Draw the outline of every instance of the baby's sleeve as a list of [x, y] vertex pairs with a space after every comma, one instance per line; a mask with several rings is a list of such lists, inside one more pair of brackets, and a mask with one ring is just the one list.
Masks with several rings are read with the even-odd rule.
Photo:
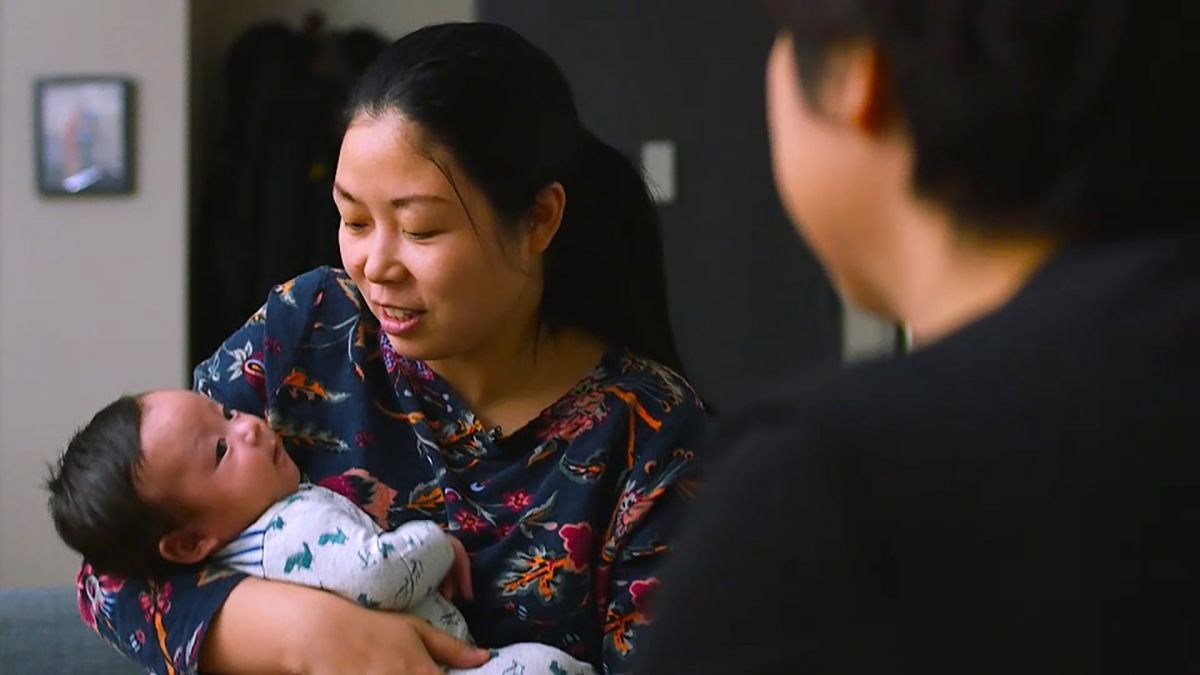
[[365, 607], [404, 610], [423, 600], [437, 588], [451, 567], [454, 554], [447, 535], [432, 521], [414, 521], [385, 533], [363, 512], [343, 497], [323, 488], [314, 488], [294, 496], [266, 526], [268, 530], [264, 539], [263, 568], [265, 578], [302, 584], [334, 592]]

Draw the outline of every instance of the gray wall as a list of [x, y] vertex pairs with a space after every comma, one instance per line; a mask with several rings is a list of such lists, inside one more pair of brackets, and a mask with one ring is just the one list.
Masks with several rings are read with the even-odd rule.
[[764, 112], [763, 69], [775, 29], [755, 3], [681, 3], [668, 0], [589, 2], [479, 0], [478, 17], [510, 25], [547, 50], [560, 63], [574, 87], [584, 122], [636, 160], [645, 140], [670, 139], [677, 145], [677, 201], [660, 207], [673, 323], [685, 362], [701, 393], [722, 407], [735, 407], [749, 388], [789, 367], [838, 360], [841, 351], [842, 317], [840, 305], [819, 268], [794, 233], [777, 201], [770, 170]]
[[[223, 108], [220, 71], [226, 51], [241, 33], [255, 23], [267, 20], [280, 20], [293, 27], [299, 28], [303, 15], [317, 8], [325, 14], [329, 28], [340, 29], [362, 26], [371, 28], [387, 38], [393, 39], [428, 23], [457, 20], [470, 20], [474, 13], [474, 2], [469, 0], [193, 0], [191, 12], [191, 69], [194, 119], [192, 124], [200, 141], [212, 139]], [[196, 146], [195, 159], [202, 159], [203, 145]]]
[[[0, 587], [71, 583], [77, 566], [77, 557], [57, 541], [47, 514], [41, 485], [46, 463], [56, 457], [72, 430], [119, 392], [184, 384], [184, 255], [186, 196], [186, 1], [177, 0], [0, 0]], [[117, 73], [136, 80], [138, 125], [138, 190], [134, 196], [47, 200], [34, 191], [32, 93], [35, 76], [74, 73]]]

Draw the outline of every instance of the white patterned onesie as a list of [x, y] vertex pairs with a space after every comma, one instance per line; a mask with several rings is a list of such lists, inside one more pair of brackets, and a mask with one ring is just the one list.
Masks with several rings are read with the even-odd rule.
[[[331, 591], [367, 607], [408, 612], [463, 640], [472, 641], [464, 619], [457, 608], [436, 591], [452, 566], [454, 554], [448, 536], [432, 521], [412, 521], [385, 533], [371, 518], [346, 498], [326, 488], [303, 483], [297, 492], [274, 504], [237, 538], [213, 556], [213, 560], [252, 576], [306, 585]], [[449, 671], [482, 675], [594, 675], [595, 669], [557, 649], [537, 643], [521, 643], [493, 650], [493, 659], [478, 669]]]

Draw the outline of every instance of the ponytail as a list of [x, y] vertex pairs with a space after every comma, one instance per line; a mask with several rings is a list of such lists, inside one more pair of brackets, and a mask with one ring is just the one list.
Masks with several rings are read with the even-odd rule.
[[623, 344], [635, 352], [682, 373], [668, 314], [662, 246], [657, 214], [639, 170], [624, 155], [581, 127], [574, 165], [562, 182], [567, 196], [562, 226], [545, 255], [544, 265], [546, 280], [541, 309], [542, 318], [551, 328], [570, 326], [581, 328], [606, 341]]

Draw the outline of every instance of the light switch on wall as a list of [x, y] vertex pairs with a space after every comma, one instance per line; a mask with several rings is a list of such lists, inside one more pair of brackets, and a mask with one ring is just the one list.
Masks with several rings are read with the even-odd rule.
[[665, 204], [673, 203], [677, 195], [676, 174], [675, 144], [669, 140], [654, 140], [645, 142], [642, 146], [641, 157], [644, 174], [650, 194], [656, 203]]

